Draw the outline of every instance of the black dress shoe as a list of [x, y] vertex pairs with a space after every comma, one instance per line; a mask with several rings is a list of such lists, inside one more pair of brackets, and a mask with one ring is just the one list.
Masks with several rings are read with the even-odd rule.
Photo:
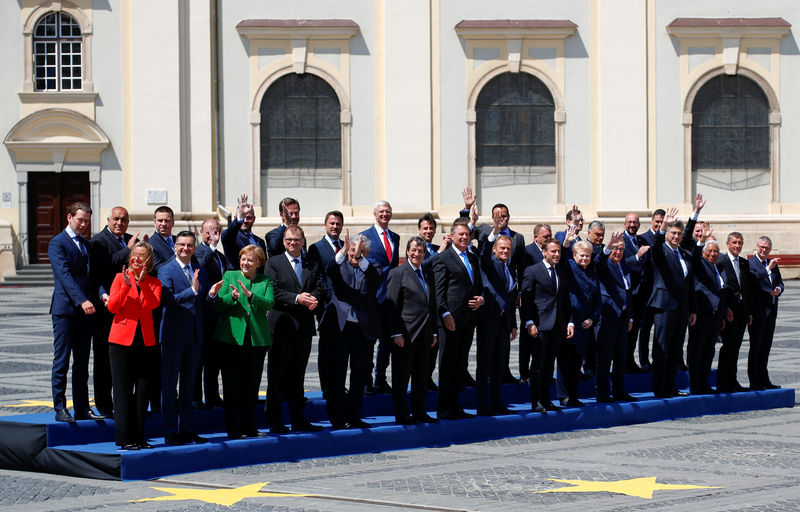
[[549, 402], [545, 402], [541, 405], [543, 405], [546, 411], [550, 411], [552, 412], [556, 411], [560, 411], [563, 409], [559, 406], [557, 406], [551, 402], [547, 401]]
[[256, 429], [254, 429], [254, 430], [246, 432], [244, 435], [245, 437], [250, 438], [266, 437], [268, 435], [264, 432], [260, 431]]
[[350, 423], [342, 421], [331, 421], [331, 424], [332, 430], [344, 430], [352, 428], [352, 426]]
[[672, 397], [673, 395], [669, 393], [654, 393], [654, 397], [660, 399], [667, 399]]
[[613, 400], [610, 395], [604, 394], [599, 394], [601, 395], [597, 395], [596, 402], [599, 403], [613, 403]]
[[675, 397], [682, 397], [689, 396], [689, 393], [678, 390], [674, 390], [672, 393], [672, 396]]
[[476, 412], [477, 412], [477, 416], [481, 416], [486, 417], [491, 416], [493, 415], [491, 410], [487, 408], [478, 408]]
[[688, 367], [684, 361], [681, 361], [679, 364], [678, 371], [688, 371]]
[[515, 377], [509, 372], [507, 372], [503, 378], [503, 383], [508, 384], [519, 384], [520, 380]]
[[348, 421], [352, 428], [357, 428], [361, 429], [370, 428], [373, 426], [371, 424], [364, 421], [359, 418], [358, 418]]
[[218, 395], [217, 397], [213, 397], [209, 398], [206, 399], [205, 403], [209, 408], [224, 407], [224, 403], [222, 399]]
[[407, 416], [396, 417], [396, 419], [395, 423], [399, 425], [415, 425], [419, 422], [411, 416], [409, 415], [405, 415]]
[[383, 380], [376, 380], [374, 387], [375, 394], [391, 394], [392, 390], [388, 383], [385, 379]]
[[463, 417], [456, 411], [443, 411], [437, 413], [437, 418], [441, 420], [459, 420]]
[[433, 380], [431, 377], [428, 381], [428, 383], [427, 387], [429, 391], [434, 391], [438, 390], [438, 386], [437, 385]]
[[165, 435], [165, 444], [170, 445], [183, 445], [187, 443], [187, 439], [183, 436], [176, 433], [172, 434]]
[[322, 426], [313, 424], [307, 421], [303, 422], [293, 423], [291, 429], [292, 432], [320, 432], [323, 428]]
[[768, 383], [765, 387], [767, 389], [780, 389], [781, 387], [782, 386], [771, 383]]
[[649, 363], [645, 363], [640, 365], [640, 368], [642, 372], [650, 372], [652, 369], [652, 365]]
[[137, 443], [138, 448], [136, 449], [151, 449], [154, 447], [145, 441], [144, 441], [142, 442]]
[[93, 420], [97, 421], [104, 420], [107, 418], [105, 416], [96, 413], [90, 409], [84, 412], [75, 412], [74, 416], [75, 420]]
[[200, 401], [192, 401], [190, 406], [194, 409], [202, 410], [208, 408], [204, 402]]
[[463, 410], [458, 410], [460, 411], [456, 411], [460, 418], [463, 419], [468, 419], [475, 418], [475, 414], [467, 413], [467, 412]]
[[125, 443], [119, 448], [122, 450], [127, 450], [132, 451], [139, 450], [140, 448], [139, 444], [135, 443]]
[[426, 413], [419, 413], [421, 414], [416, 414], [412, 416], [420, 423], [437, 423], [440, 421], [436, 418], [432, 417]]
[[209, 439], [192, 432], [183, 434], [184, 439], [190, 442], [197, 444], [201, 444], [208, 443]]
[[627, 373], [640, 373], [642, 372], [642, 368], [637, 365], [636, 363], [631, 361], [627, 363], [626, 369]]
[[370, 396], [372, 396], [376, 394], [376, 390], [372, 383], [367, 383], [365, 387], [365, 392], [364, 390], [365, 395]]
[[245, 434], [235, 433], [229, 433], [226, 437], [230, 440], [240, 440], [247, 439], [247, 437]]
[[532, 412], [542, 413], [546, 413], [547, 411], [545, 407], [539, 402], [536, 402], [536, 403], [532, 405]]
[[576, 398], [566, 398], [561, 400], [561, 405], [565, 407], [573, 408], [576, 407], [583, 407], [586, 405], [585, 404]]
[[113, 419], [114, 417], [113, 411], [104, 410], [98, 409], [98, 413], [103, 416], [107, 419]]
[[473, 378], [468, 372], [464, 374], [462, 378], [462, 382], [464, 387], [475, 387], [477, 383], [476, 382], [474, 378]]
[[614, 395], [614, 400], [620, 402], [634, 402], [638, 400], [637, 398], [632, 396], [632, 395], [625, 393], [626, 394], [622, 394]]
[[749, 391], [750, 389], [741, 385], [741, 384], [737, 382], [733, 385], [732, 390], [734, 392], [740, 392]]
[[275, 434], [288, 434], [291, 430], [286, 426], [282, 424], [275, 424], [270, 426], [270, 433]]
[[507, 407], [503, 406], [501, 407], [493, 407], [491, 410], [492, 415], [511, 415], [516, 413]]
[[60, 409], [55, 411], [55, 417], [56, 421], [62, 422], [71, 423], [75, 422], [75, 420], [68, 410], [64, 409]]

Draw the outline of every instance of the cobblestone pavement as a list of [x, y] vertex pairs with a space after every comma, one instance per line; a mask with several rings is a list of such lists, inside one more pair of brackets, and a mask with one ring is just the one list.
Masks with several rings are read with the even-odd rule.
[[[140, 511], [218, 511], [225, 510], [294, 511], [491, 510], [516, 511], [545, 506], [550, 510], [616, 510], [741, 511], [800, 511], [800, 410], [794, 408], [694, 418], [637, 425], [511, 438], [470, 444], [243, 467], [177, 476], [148, 482], [112, 482], [0, 470], [0, 509], [43, 511], [121, 510]], [[0, 297], [0, 415], [52, 410], [49, 406], [13, 407], [25, 400], [49, 401], [52, 339], [48, 289], [3, 288]], [[788, 388], [800, 386], [800, 282], [791, 281], [783, 297], [770, 364], [772, 380]], [[238, 487], [269, 482], [257, 492], [241, 490], [247, 497], [229, 506], [219, 504]], [[136, 501], [155, 497], [182, 497], [188, 488], [192, 497], [206, 500]], [[318, 389], [315, 364], [309, 363], [307, 389]], [[745, 362], [748, 345], [744, 342], [739, 380], [746, 384]], [[567, 488], [592, 492], [543, 492]]]

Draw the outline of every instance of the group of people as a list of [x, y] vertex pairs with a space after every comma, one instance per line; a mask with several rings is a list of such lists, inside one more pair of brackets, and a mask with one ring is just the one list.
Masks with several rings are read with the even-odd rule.
[[[464, 387], [475, 386], [478, 415], [511, 414], [501, 392], [504, 382], [528, 382], [533, 412], [560, 410], [549, 397], [557, 360], [557, 395], [563, 407], [581, 407], [577, 387], [583, 377], [595, 375], [597, 402], [635, 401], [625, 390], [625, 372], [652, 370], [655, 397], [678, 396], [674, 378], [683, 361], [684, 334], [689, 331], [686, 354], [692, 394], [711, 393], [709, 378], [717, 340], [721, 338], [716, 392], [746, 390], [736, 379], [738, 355], [746, 327], [750, 335], [748, 371], [750, 389], [774, 388], [766, 369], [783, 282], [767, 236], [758, 239], [754, 256], [742, 258], [743, 236], [735, 231], [727, 236], [724, 256], [709, 224], [697, 222], [705, 202], [699, 194], [685, 227], [675, 209], [654, 211], [650, 230], [640, 236], [638, 215], [626, 215], [624, 232], [612, 233], [606, 245], [604, 223], [590, 222], [587, 241], [581, 239], [584, 218], [576, 206], [567, 212], [565, 229], [555, 234], [549, 224], [536, 225], [531, 245], [509, 227], [509, 207], [494, 204], [491, 222], [479, 223], [475, 194], [464, 189], [464, 209], [437, 246], [437, 220], [429, 213], [418, 219], [419, 234], [406, 242], [402, 265], [400, 236], [391, 230], [392, 206], [383, 200], [374, 206], [375, 225], [351, 237], [340, 211], [328, 211], [324, 219], [325, 236], [308, 246], [300, 221], [300, 204], [288, 197], [278, 204], [282, 223], [262, 238], [253, 233], [255, 211], [244, 194], [225, 230], [216, 218], [205, 220], [198, 236], [189, 230], [173, 234], [174, 212], [165, 205], [154, 210], [154, 234], [126, 233], [130, 219], [125, 207], [112, 208], [107, 226], [87, 241], [92, 209], [80, 202], [69, 206], [66, 229], [51, 240], [48, 252], [55, 280], [51, 310], [54, 331], [53, 398], [57, 421], [114, 418], [118, 446], [130, 450], [150, 447], [143, 432], [146, 411], [161, 412], [166, 444], [206, 443], [192, 428], [192, 409], [223, 406], [229, 439], [263, 436], [255, 421], [260, 383], [268, 354], [266, 418], [270, 433], [289, 433], [282, 416], [282, 402], [288, 402], [291, 431], [319, 431], [305, 416], [304, 378], [314, 335], [319, 334], [318, 372], [331, 426], [335, 429], [370, 427], [360, 416], [364, 393], [392, 393], [396, 423], [404, 425], [470, 418], [458, 400]], [[88, 406], [89, 347], [94, 351], [93, 379], [97, 413]], [[509, 372], [510, 345], [519, 336], [519, 380]], [[70, 356], [73, 360], [72, 380], [74, 417], [68, 412], [65, 394]], [[427, 391], [438, 389], [436, 418], [426, 411]], [[467, 370], [473, 337], [477, 344], [475, 380]], [[632, 360], [638, 343], [640, 366]], [[432, 377], [438, 359], [438, 387]], [[650, 329], [654, 329], [650, 363]], [[391, 363], [391, 386], [386, 376]]]

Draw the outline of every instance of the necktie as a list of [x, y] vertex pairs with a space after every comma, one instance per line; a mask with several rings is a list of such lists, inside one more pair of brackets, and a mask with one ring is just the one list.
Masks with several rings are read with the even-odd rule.
[[426, 243], [429, 254], [431, 254], [431, 255], [435, 253], [435, 251], [434, 251], [431, 243]]
[[293, 258], [292, 260], [294, 268], [294, 271], [297, 277], [299, 283], [302, 285], [302, 267], [301, 260], [297, 258]]
[[84, 246], [80, 237], [76, 235], [73, 239], [77, 244], [78, 247], [80, 251], [83, 256], [86, 256], [87, 254], [86, 248]]
[[414, 270], [427, 296], [428, 290], [422, 272], [420, 268], [418, 268]]
[[553, 285], [554, 290], [557, 292], [558, 290], [556, 272], [556, 267], [552, 265], [549, 269], [551, 281]]
[[172, 249], [174, 250], [174, 241], [171, 236], [169, 236], [165, 238], [165, 240], [171, 248]]
[[675, 248], [677, 249], [674, 249], [675, 254], [678, 259], [683, 272], [683, 277], [685, 278], [688, 274], [688, 270], [686, 265], [683, 259], [679, 248]]
[[118, 240], [118, 241], [120, 245], [123, 249], [127, 247], [127, 245], [125, 242], [123, 237], [119, 237]]
[[191, 271], [190, 265], [184, 265], [183, 268], [183, 272], [187, 279], [190, 283], [192, 282]]
[[474, 279], [470, 263], [466, 253], [466, 252], [461, 251], [460, 255], [465, 265], [471, 282], [474, 282]]
[[258, 244], [256, 239], [252, 233], [249, 233], [249, 237], [250, 241], [251, 244], [256, 246], [259, 247], [259, 244]]
[[506, 282], [507, 291], [511, 291], [513, 287], [513, 279], [510, 272], [508, 267], [507, 264], [503, 264], [504, 271]]
[[391, 262], [392, 260], [392, 255], [393, 257], [391, 245], [389, 241], [387, 232], [385, 229], [383, 232], [384, 244], [387, 257], [388, 261]]
[[720, 288], [721, 291], [724, 287], [724, 283], [722, 278], [716, 266], [717, 265], [712, 264], [713, 269], [714, 268], [716, 275]]
[[625, 289], [627, 290], [629, 289], [629, 285], [628, 281], [625, 276], [623, 269], [622, 269], [620, 264], [617, 264], [618, 269], [620, 273]]
[[732, 260], [734, 271], [736, 276], [737, 282], [741, 289], [741, 277], [740, 273], [739, 260], [737, 256], [736, 258]]
[[215, 251], [215, 258], [217, 261], [218, 265], [220, 269], [220, 275], [223, 275], [225, 272], [225, 266], [223, 262], [222, 256], [219, 252]]
[[502, 230], [497, 234], [506, 236], [510, 238], [510, 232], [506, 229]]
[[336, 250], [336, 252], [340, 251], [342, 246], [342, 242], [338, 239], [333, 241], [334, 246]]

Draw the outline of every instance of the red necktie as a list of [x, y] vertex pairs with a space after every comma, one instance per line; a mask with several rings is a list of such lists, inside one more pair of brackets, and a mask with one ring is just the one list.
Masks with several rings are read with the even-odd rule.
[[391, 264], [392, 258], [392, 251], [391, 246], [388, 239], [387, 231], [385, 229], [383, 232], [385, 250], [387, 255], [388, 260]]

